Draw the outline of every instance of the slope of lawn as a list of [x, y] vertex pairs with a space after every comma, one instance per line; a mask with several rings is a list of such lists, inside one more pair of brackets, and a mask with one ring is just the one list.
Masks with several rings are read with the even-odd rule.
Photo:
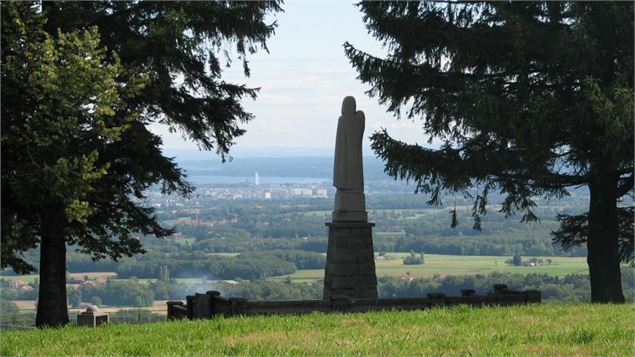
[[138, 325], [111, 325], [93, 329], [73, 327], [15, 332], [1, 332], [0, 355], [263, 355], [431, 355], [435, 356], [478, 355], [487, 356], [498, 355], [569, 356], [573, 355], [606, 356], [634, 356], [635, 326], [633, 322], [635, 305], [605, 305], [585, 304], [577, 305], [539, 304], [513, 307], [471, 308], [465, 306], [406, 312], [393, 311], [351, 314], [323, 314], [222, 318], [212, 320], [180, 321]]

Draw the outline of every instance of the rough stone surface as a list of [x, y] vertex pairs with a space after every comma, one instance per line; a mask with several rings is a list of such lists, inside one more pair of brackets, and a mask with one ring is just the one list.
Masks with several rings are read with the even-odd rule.
[[327, 300], [336, 297], [373, 299], [378, 297], [372, 238], [372, 228], [374, 224], [366, 222], [334, 222], [326, 224], [329, 228], [329, 234], [324, 283], [323, 299]]

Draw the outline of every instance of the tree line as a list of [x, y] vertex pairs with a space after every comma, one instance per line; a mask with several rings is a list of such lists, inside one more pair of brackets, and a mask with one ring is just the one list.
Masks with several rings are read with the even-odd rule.
[[325, 258], [322, 254], [297, 250], [272, 250], [259, 252], [246, 252], [234, 257], [218, 256], [211, 256], [193, 253], [180, 253], [167, 256], [158, 255], [140, 257], [134, 260], [126, 261], [117, 265], [114, 270], [119, 278], [157, 278], [160, 274], [161, 268], [166, 267], [169, 271], [171, 277], [178, 278], [193, 278], [204, 277], [217, 280], [239, 279], [256, 280], [274, 276], [292, 274], [298, 269], [319, 269], [325, 267]]
[[[166, 282], [158, 280], [143, 282], [133, 279], [127, 280], [109, 279], [106, 284], [99, 286], [84, 285], [69, 291], [69, 305], [78, 307], [81, 302], [115, 306], [149, 306], [156, 300], [181, 300], [187, 295], [210, 290], [217, 290], [227, 297], [239, 297], [256, 300], [321, 299], [323, 286], [320, 282], [308, 283], [298, 283], [283, 279], [279, 281], [271, 280], [240, 281], [237, 286], [221, 282], [208, 282], [184, 283], [173, 280]], [[459, 295], [461, 289], [473, 289], [479, 294], [486, 294], [493, 290], [493, 284], [505, 284], [512, 290], [536, 289], [542, 292], [543, 301], [578, 303], [588, 302], [591, 288], [587, 274], [571, 274], [561, 277], [544, 274], [491, 273], [486, 275], [446, 276], [437, 275], [429, 278], [416, 278], [408, 282], [396, 277], [378, 277], [378, 290], [380, 298], [424, 297], [429, 293], [442, 293], [453, 296]], [[622, 267], [622, 281], [627, 301], [635, 303], [635, 269]], [[0, 297], [5, 307], [16, 307], [6, 300], [30, 300], [38, 295], [31, 292], [11, 294], [9, 289], [1, 289]]]
[[[492, 291], [495, 284], [506, 284], [511, 290], [541, 290], [543, 301], [552, 301], [578, 303], [588, 302], [591, 288], [588, 274], [571, 274], [561, 277], [544, 274], [522, 274], [494, 272], [486, 275], [444, 276], [438, 275], [428, 278], [417, 278], [410, 281], [405, 281], [395, 277], [378, 277], [378, 286], [380, 297], [385, 298], [410, 297], [421, 297], [431, 292], [442, 293], [449, 295], [459, 295], [461, 289], [473, 289], [479, 294], [486, 294]], [[622, 271], [622, 281], [627, 301], [635, 302], [635, 270], [631, 267], [624, 267]]]

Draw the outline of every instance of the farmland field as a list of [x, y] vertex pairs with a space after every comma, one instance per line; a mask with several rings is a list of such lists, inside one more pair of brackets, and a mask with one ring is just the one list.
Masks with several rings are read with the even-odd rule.
[[[403, 265], [402, 259], [411, 253], [402, 253], [386, 253], [385, 258], [375, 260], [377, 276], [399, 277], [408, 272], [415, 278], [430, 277], [436, 275], [464, 275], [487, 274], [493, 272], [501, 272], [527, 274], [533, 273], [560, 276], [575, 273], [586, 274], [588, 270], [585, 257], [536, 257], [544, 260], [551, 259], [553, 264], [533, 267], [519, 267], [506, 265], [504, 261], [511, 257], [505, 256], [472, 256], [425, 254], [425, 264], [419, 265]], [[289, 277], [296, 282], [307, 282], [323, 279], [324, 269], [313, 269], [311, 270], [297, 270], [294, 274], [273, 277], [270, 279], [285, 279]], [[91, 278], [117, 277], [115, 272], [101, 272], [83, 273], [71, 273], [73, 277], [81, 278], [86, 275]], [[31, 284], [39, 275], [25, 275], [23, 276], [4, 276], [3, 279], [19, 279]], [[188, 284], [201, 282], [201, 278], [177, 278], [176, 281]], [[234, 256], [239, 253], [208, 253], [211, 259], [215, 256]], [[157, 279], [136, 279], [140, 282], [152, 282]], [[532, 257], [523, 257], [524, 261]]]
[[[379, 259], [375, 260], [377, 276], [384, 276], [399, 277], [408, 272], [415, 278], [430, 277], [436, 275], [464, 275], [487, 274], [493, 272], [501, 272], [527, 274], [533, 273], [560, 276], [574, 273], [587, 274], [586, 257], [536, 257], [544, 260], [551, 259], [553, 264], [533, 267], [519, 267], [506, 265], [504, 261], [510, 258], [505, 256], [469, 256], [425, 254], [425, 264], [419, 265], [403, 265], [402, 259], [410, 253], [386, 253], [385, 259]], [[304, 282], [323, 279], [324, 269], [315, 269], [313, 270], [298, 270], [293, 274], [272, 278], [276, 279], [285, 279], [289, 276], [293, 281]], [[524, 261], [531, 257], [523, 257]]]
[[[74, 278], [81, 279], [86, 276], [90, 279], [103, 278], [116, 277], [117, 274], [114, 272], [79, 272], [77, 273], [69, 273], [70, 276]], [[34, 283], [39, 278], [39, 274], [31, 274], [29, 275], [6, 275], [0, 276], [0, 278], [7, 280], [13, 280], [17, 279], [30, 284]]]
[[[154, 313], [165, 315], [167, 312], [167, 306], [166, 304], [168, 300], [154, 300], [151, 306], [107, 306], [101, 305], [100, 308], [101, 312], [111, 313], [123, 310], [135, 310], [139, 309], [152, 311]], [[19, 310], [31, 310], [35, 311], [37, 309], [37, 305], [35, 300], [15, 300], [11, 302], [16, 304]], [[85, 311], [85, 308], [75, 308], [69, 307], [68, 311], [70, 315], [71, 314], [76, 314]]]

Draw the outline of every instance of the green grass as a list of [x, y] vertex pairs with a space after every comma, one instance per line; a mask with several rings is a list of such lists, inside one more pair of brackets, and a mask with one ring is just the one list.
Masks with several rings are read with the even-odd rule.
[[334, 355], [367, 355], [500, 356], [631, 356], [635, 354], [633, 342], [635, 338], [633, 319], [635, 305], [578, 305], [538, 304], [538, 305], [497, 308], [470, 308], [465, 306], [406, 312], [391, 311], [359, 314], [312, 314], [300, 316], [242, 317], [223, 319], [169, 322], [143, 325], [114, 325], [92, 329], [71, 327], [20, 332], [2, 332], [1, 355], [229, 355], [307, 355], [311, 356]]
[[[536, 273], [560, 276], [575, 273], [585, 274], [589, 271], [584, 257], [540, 257], [544, 259], [552, 259], [552, 265], [546, 265], [538, 267], [522, 267], [508, 266], [503, 262], [511, 257], [501, 256], [469, 256], [447, 255], [425, 254], [425, 265], [403, 265], [402, 259], [410, 253], [386, 253], [386, 260], [375, 260], [377, 276], [386, 276], [399, 277], [408, 272], [415, 278], [430, 277], [437, 274], [442, 275], [465, 275], [486, 274], [497, 271], [502, 272], [525, 274]], [[306, 282], [324, 278], [324, 269], [316, 269], [314, 270], [298, 270], [293, 274], [272, 278], [276, 279], [286, 279], [288, 275], [293, 281]], [[531, 257], [523, 257], [523, 260], [527, 260]]]

